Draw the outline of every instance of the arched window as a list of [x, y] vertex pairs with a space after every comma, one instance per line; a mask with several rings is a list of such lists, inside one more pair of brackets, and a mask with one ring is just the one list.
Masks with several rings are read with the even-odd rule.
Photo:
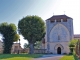
[[58, 40], [60, 40], [60, 35], [58, 35]]

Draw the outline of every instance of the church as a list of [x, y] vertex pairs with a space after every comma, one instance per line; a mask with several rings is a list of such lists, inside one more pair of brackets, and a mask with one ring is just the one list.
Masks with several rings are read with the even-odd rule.
[[53, 15], [53, 16], [47, 19], [46, 22], [46, 31], [45, 40], [45, 44], [42, 44], [42, 48], [47, 49], [45, 50], [49, 53], [58, 54], [65, 54], [63, 53], [69, 54], [70, 51], [68, 46], [69, 46], [70, 39], [71, 41], [73, 38], [73, 33], [74, 35], [73, 30], [73, 19], [70, 17], [66, 15]]

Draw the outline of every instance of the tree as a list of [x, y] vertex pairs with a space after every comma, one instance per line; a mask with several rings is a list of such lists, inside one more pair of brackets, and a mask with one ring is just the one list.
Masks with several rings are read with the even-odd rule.
[[40, 47], [41, 41], [36, 41], [34, 45], [35, 50], [36, 49], [40, 49]]
[[24, 49], [27, 48], [29, 48], [29, 44], [25, 43], [24, 45]]
[[14, 41], [15, 43], [18, 39], [19, 40], [20, 37], [19, 34], [15, 34], [14, 37]]
[[73, 49], [74, 49], [78, 40], [72, 40], [69, 42], [70, 52], [73, 53]]
[[36, 41], [40, 41], [42, 38], [45, 32], [45, 23], [44, 22], [40, 17], [36, 16], [27, 16], [23, 18], [19, 21], [18, 25], [19, 33], [23, 35], [24, 39], [27, 39], [30, 45], [30, 54], [33, 54], [34, 50], [34, 44]]
[[[3, 49], [4, 47], [3, 52], [5, 54], [10, 54], [11, 52], [12, 45], [14, 41], [14, 39], [17, 33], [16, 30], [17, 29], [15, 25], [16, 24], [11, 24], [13, 23], [9, 24], [5, 22], [6, 23], [1, 23], [0, 26], [0, 32], [3, 36], [3, 40], [2, 38], [3, 42], [3, 46], [4, 44]], [[18, 40], [16, 39], [15, 39], [16, 41]]]
[[71, 40], [69, 43], [69, 47], [75, 47], [76, 44], [78, 40]]
[[79, 57], [80, 59], [80, 38], [77, 42], [75, 49], [75, 50], [77, 57]]

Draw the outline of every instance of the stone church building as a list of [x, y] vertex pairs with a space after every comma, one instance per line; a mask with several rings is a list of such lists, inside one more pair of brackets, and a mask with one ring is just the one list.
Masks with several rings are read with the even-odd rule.
[[67, 53], [67, 55], [70, 51], [68, 45], [69, 45], [69, 41], [73, 39], [73, 19], [71, 17], [64, 15], [53, 15], [53, 16], [46, 20], [46, 31], [45, 40], [45, 44], [42, 44], [42, 48], [46, 49], [48, 53], [58, 54], [62, 54]]

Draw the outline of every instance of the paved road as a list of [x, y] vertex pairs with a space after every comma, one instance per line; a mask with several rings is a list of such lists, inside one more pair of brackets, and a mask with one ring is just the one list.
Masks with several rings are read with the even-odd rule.
[[62, 57], [64, 56], [62, 55], [44, 55], [43, 57], [34, 59], [35, 60], [58, 60]]

